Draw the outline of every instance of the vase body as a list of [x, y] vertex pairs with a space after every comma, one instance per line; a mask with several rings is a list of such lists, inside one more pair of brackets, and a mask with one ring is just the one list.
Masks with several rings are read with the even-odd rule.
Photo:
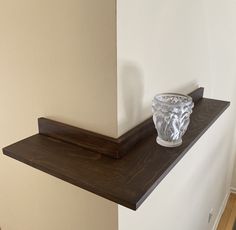
[[191, 97], [186, 95], [166, 93], [167, 94], [159, 94], [154, 97], [152, 104], [153, 119], [158, 135], [157, 140], [156, 138], [157, 143], [163, 146], [168, 147], [176, 147], [182, 144], [182, 138], [186, 131], [190, 122], [190, 117], [194, 104]]

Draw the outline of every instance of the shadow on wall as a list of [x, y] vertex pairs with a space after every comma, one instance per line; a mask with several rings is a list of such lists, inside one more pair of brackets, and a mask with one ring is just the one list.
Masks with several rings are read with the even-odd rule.
[[180, 87], [177, 87], [176, 90], [175, 88], [173, 92], [178, 93], [184, 94], [188, 94], [195, 90], [196, 89], [200, 87], [200, 86], [196, 80], [194, 80]]
[[[119, 117], [119, 136], [123, 134], [129, 130], [142, 122], [147, 119], [152, 115], [151, 109], [151, 105], [152, 99], [155, 95], [159, 93], [172, 92], [178, 93], [187, 94], [199, 87], [197, 81], [192, 81], [180, 87], [175, 88], [170, 90], [167, 85], [163, 87], [161, 79], [160, 77], [160, 84], [155, 87], [154, 85], [152, 89], [153, 92], [153, 88], [156, 88], [156, 93], [150, 98], [146, 98], [145, 95], [148, 95], [147, 89], [145, 86], [145, 80], [147, 81], [149, 77], [144, 76], [144, 72], [134, 63], [130, 62], [126, 62], [121, 68], [119, 76], [120, 85], [119, 87], [121, 90], [119, 99], [121, 100], [121, 112], [121, 117]], [[165, 91], [161, 91], [164, 87]]]
[[124, 113], [124, 118], [122, 118], [122, 127], [132, 127], [134, 126], [140, 121], [142, 112], [143, 105], [144, 89], [144, 78], [142, 70], [132, 63], [128, 63], [124, 64], [120, 72], [120, 76], [119, 78], [121, 82], [120, 86], [122, 90], [121, 94], [122, 96], [122, 102]]

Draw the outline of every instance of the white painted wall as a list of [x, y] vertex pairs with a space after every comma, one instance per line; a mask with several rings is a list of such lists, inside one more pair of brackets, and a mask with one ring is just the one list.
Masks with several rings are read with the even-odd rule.
[[[107, 0], [94, 1], [87, 0], [0, 0], [0, 103], [1, 107], [0, 118], [0, 148], [8, 145], [37, 132], [37, 118], [43, 115], [57, 120], [115, 137], [117, 132], [116, 107], [116, 56], [115, 1]], [[2, 230], [117, 230], [117, 205], [81, 189], [0, 154], [0, 226]]]
[[[118, 0], [117, 5], [117, 27], [118, 33], [117, 37], [118, 69], [118, 136], [122, 134], [151, 115], [151, 100], [156, 93], [171, 91], [187, 93], [198, 85], [206, 87], [206, 96], [216, 98], [228, 100], [232, 102], [231, 108], [217, 121], [188, 153], [184, 158], [163, 181], [138, 211], [134, 212], [119, 206], [119, 230], [127, 230], [132, 229], [141, 230], [145, 229], [152, 230], [203, 230], [212, 228], [230, 186], [235, 149], [234, 133], [236, 108], [236, 18], [236, 0], [202, 0], [198, 1], [190, 0], [148, 0]], [[207, 223], [208, 213], [212, 207], [214, 211], [214, 215], [210, 224]]]
[[[234, 1], [229, 0], [225, 1], [221, 0], [214, 1], [210, 0], [204, 1], [192, 1], [183, 0], [179, 1], [169, 0], [165, 1], [159, 0], [156, 1], [152, 0], [147, 1], [141, 0], [133, 1], [118, 0], [117, 5], [117, 23], [118, 83], [118, 135], [122, 135], [126, 131], [151, 115], [150, 107], [153, 96], [159, 92], [171, 91], [187, 93], [198, 85], [206, 87], [206, 96], [224, 96], [224, 99], [231, 99], [235, 88], [235, 32], [234, 28], [235, 24], [234, 11], [236, 7]], [[220, 88], [223, 88], [222, 93]]]

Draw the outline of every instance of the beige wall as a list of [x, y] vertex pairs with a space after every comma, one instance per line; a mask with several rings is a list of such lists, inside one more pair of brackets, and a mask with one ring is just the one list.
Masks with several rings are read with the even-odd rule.
[[[116, 58], [115, 1], [101, 0], [98, 5], [92, 0], [60, 0], [38, 1], [40, 0], [26, 1], [8, 0], [10, 1], [1, 1], [0, 14], [0, 29], [1, 35], [0, 46], [1, 52], [0, 61], [2, 83], [1, 83], [2, 99], [9, 98], [8, 100], [4, 100], [5, 110], [4, 116], [21, 119], [29, 119], [34, 121], [39, 116], [46, 116], [91, 130], [111, 136], [116, 136], [116, 94]], [[17, 116], [13, 113], [15, 109], [23, 110]], [[27, 108], [35, 111], [33, 118]], [[12, 97], [7, 96], [10, 92]], [[15, 108], [10, 104], [14, 103]]]
[[[0, 102], [1, 106], [0, 121], [0, 147], [2, 147], [33, 134], [37, 132], [37, 117], [44, 116], [111, 136], [116, 136], [117, 131], [116, 110], [116, 58], [115, 1], [107, 0], [94, 1], [90, 0], [0, 0]], [[0, 154], [0, 225], [3, 230], [95, 230], [117, 230], [117, 205], [27, 166]]]
[[[133, 212], [119, 205], [119, 230], [126, 230], [132, 229], [141, 230], [145, 229], [152, 230], [187, 230], [212, 229], [230, 186], [235, 149], [234, 129], [235, 125], [236, 101], [236, 19], [235, 13], [236, 9], [235, 1], [227, 0], [208, 0], [204, 1], [184, 0], [179, 1], [169, 0], [152, 0], [148, 1], [142, 0], [118, 0], [118, 19], [117, 23], [118, 63], [118, 135], [122, 134], [151, 115], [151, 100], [156, 93], [171, 91], [187, 93], [197, 86], [204, 86], [206, 90], [206, 96], [220, 99], [231, 100], [232, 104], [230, 109], [216, 122], [188, 153], [185, 157], [171, 172], [137, 212]], [[213, 209], [213, 220], [208, 225], [208, 214]]]

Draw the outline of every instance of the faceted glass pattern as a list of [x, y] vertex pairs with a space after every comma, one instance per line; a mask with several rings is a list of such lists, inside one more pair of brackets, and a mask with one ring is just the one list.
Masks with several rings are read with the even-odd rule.
[[157, 140], [156, 138], [157, 143], [163, 146], [168, 147], [174, 147], [178, 146], [182, 144], [182, 137], [185, 133], [189, 124], [190, 120], [190, 115], [194, 106], [194, 104], [191, 97], [186, 95], [178, 94], [167, 93], [165, 94], [159, 94], [155, 96], [152, 103], [153, 120], [158, 134]]

